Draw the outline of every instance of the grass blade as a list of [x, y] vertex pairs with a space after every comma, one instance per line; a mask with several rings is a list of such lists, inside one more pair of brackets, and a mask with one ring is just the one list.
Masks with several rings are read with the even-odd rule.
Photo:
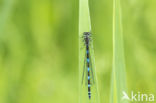
[[[83, 36], [83, 32], [91, 32], [91, 27], [90, 16], [89, 9], [88, 0], [79, 0], [79, 103], [99, 103], [98, 93], [97, 86], [96, 76], [95, 69], [95, 65], [94, 50], [92, 49], [90, 49], [91, 54], [92, 66], [95, 81], [95, 85], [93, 86], [92, 84], [91, 89], [92, 95], [91, 100], [89, 100], [88, 95], [88, 86], [82, 85], [82, 78], [84, 66], [84, 62], [85, 52], [84, 43], [82, 38]], [[93, 49], [93, 42], [91, 42], [91, 45]], [[87, 79], [86, 77], [85, 79]]]
[[122, 100], [123, 92], [124, 90], [126, 93], [126, 81], [125, 77], [126, 79], [125, 67], [124, 52], [123, 41], [122, 24], [121, 9], [120, 0], [114, 0], [113, 5], [113, 64], [112, 77], [111, 92], [110, 103], [128, 103], [128, 101], [126, 100]]

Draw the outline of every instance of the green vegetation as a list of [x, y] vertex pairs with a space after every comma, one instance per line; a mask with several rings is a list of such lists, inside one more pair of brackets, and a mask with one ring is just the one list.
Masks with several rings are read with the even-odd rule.
[[[78, 103], [79, 99], [79, 70], [78, 66], [79, 60], [78, 34], [79, 30], [79, 0], [69, 0], [64, 1], [60, 0], [1, 0], [0, 3], [0, 103]], [[128, 0], [126, 1], [122, 0], [121, 4], [122, 6], [123, 35], [124, 47], [124, 53], [127, 82], [127, 90], [129, 94], [131, 91], [145, 93], [152, 93], [156, 95], [156, 84], [155, 77], [156, 71], [155, 67], [156, 55], [156, 29], [155, 20], [156, 16], [155, 9], [156, 11], [155, 0]], [[110, 94], [112, 69], [113, 47], [112, 34], [113, 1], [107, 0], [89, 0], [90, 13], [92, 24], [91, 22], [93, 36], [96, 65], [96, 72], [98, 80], [98, 89], [101, 103], [110, 103]]]
[[[84, 78], [81, 77], [83, 77], [84, 64], [85, 66], [84, 61], [85, 55], [85, 51], [86, 53], [83, 40], [82, 36], [83, 38], [83, 33], [86, 32], [91, 32], [91, 23], [90, 18], [89, 5], [88, 0], [80, 0], [79, 5], [79, 103], [100, 103], [99, 100], [98, 86], [96, 85], [98, 84], [96, 78], [95, 64], [95, 60], [93, 46], [93, 42], [92, 42], [94, 40], [91, 40], [91, 42], [90, 41], [92, 47], [90, 49], [91, 60], [90, 61], [92, 60], [92, 68], [94, 76], [95, 82], [95, 84], [91, 84], [91, 98], [89, 101], [88, 96], [88, 87], [89, 86], [85, 85], [86, 78], [87, 80], [85, 73], [84, 76]], [[82, 79], [85, 79], [83, 80], [84, 84], [83, 82], [84, 85], [82, 85]], [[91, 35], [94, 37], [94, 34]], [[85, 72], [86, 73], [85, 71], [84, 74]]]
[[126, 87], [126, 81], [125, 66], [124, 55], [123, 38], [122, 20], [121, 17], [122, 19], [121, 9], [120, 0], [114, 0], [113, 3], [113, 64], [112, 77], [111, 92], [110, 103], [128, 103], [124, 100], [122, 100], [123, 94], [121, 93], [126, 92], [127, 94]]

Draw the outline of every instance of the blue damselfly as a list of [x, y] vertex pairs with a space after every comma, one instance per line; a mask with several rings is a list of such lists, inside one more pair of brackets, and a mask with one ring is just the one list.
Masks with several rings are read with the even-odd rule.
[[85, 47], [85, 51], [84, 64], [82, 78], [82, 86], [84, 83], [83, 82], [85, 79], [85, 85], [89, 86], [88, 87], [88, 96], [90, 100], [92, 96], [92, 90], [91, 89], [92, 87], [95, 83], [94, 75], [93, 71], [92, 62], [91, 53], [92, 45], [91, 47], [92, 43], [91, 44], [92, 40], [91, 33], [89, 32], [84, 32], [83, 35], [83, 39]]

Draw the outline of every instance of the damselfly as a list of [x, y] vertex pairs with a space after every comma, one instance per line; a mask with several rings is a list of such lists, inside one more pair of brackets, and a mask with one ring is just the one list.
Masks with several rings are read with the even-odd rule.
[[91, 56], [92, 54], [91, 53], [92, 45], [91, 47], [92, 43], [91, 44], [92, 40], [91, 33], [89, 32], [84, 32], [83, 35], [83, 39], [85, 47], [85, 51], [84, 64], [82, 78], [82, 84], [84, 84], [83, 82], [84, 80], [87, 82], [85, 82], [85, 86], [88, 86], [88, 96], [90, 100], [92, 96], [92, 87], [95, 83], [94, 75], [92, 66], [92, 62], [91, 58], [92, 60]]

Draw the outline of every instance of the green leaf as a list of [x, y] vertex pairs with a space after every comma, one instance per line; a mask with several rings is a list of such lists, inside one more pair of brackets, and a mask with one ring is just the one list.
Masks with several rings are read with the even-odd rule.
[[[84, 67], [85, 51], [86, 53], [85, 48], [83, 40], [83, 33], [86, 32], [91, 32], [91, 25], [89, 9], [88, 0], [79, 0], [79, 103], [99, 103], [99, 99], [97, 87], [98, 87], [97, 84], [95, 69], [95, 60], [93, 46], [93, 42], [90, 42], [91, 44], [90, 52], [91, 56], [92, 64], [92, 68], [94, 76], [95, 82], [94, 84], [91, 84], [91, 99], [89, 99], [88, 94], [88, 85], [85, 84], [85, 81], [89, 79], [86, 78], [86, 72], [85, 73], [84, 76], [85, 74], [84, 78], [82, 78], [83, 76], [83, 70], [85, 69], [85, 72], [87, 70]], [[82, 81], [82, 79], [83, 80], [83, 84]]]
[[123, 92], [126, 92], [127, 94], [126, 89], [126, 78], [125, 65], [124, 54], [123, 37], [122, 26], [122, 22], [121, 9], [120, 0], [114, 0], [113, 5], [113, 64], [112, 77], [111, 92], [110, 103], [128, 103], [128, 101], [127, 100], [123, 100], [122, 98], [123, 96]]

